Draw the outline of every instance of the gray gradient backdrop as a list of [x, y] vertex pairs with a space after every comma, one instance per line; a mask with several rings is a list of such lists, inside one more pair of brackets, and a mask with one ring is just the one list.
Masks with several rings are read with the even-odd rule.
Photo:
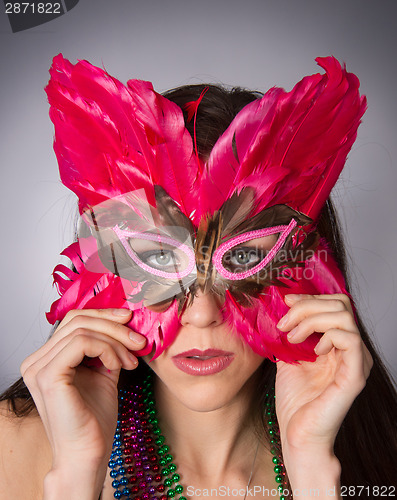
[[52, 126], [48, 118], [48, 107], [43, 89], [48, 79], [48, 70], [52, 57], [60, 52], [75, 63], [78, 57], [104, 67], [123, 82], [130, 78], [150, 79], [159, 91], [185, 83], [220, 82], [262, 90], [277, 85], [289, 89], [304, 75], [317, 72], [314, 57], [333, 54], [358, 75], [369, 101], [369, 108], [343, 175], [334, 193], [346, 228], [358, 304], [386, 360], [396, 374], [397, 339], [395, 332], [396, 293], [397, 175], [396, 100], [395, 96], [397, 31], [396, 27], [397, 2], [365, 0], [247, 0], [243, 2], [232, 0], [80, 0], [79, 4], [67, 14], [51, 22], [25, 32], [12, 34], [4, 10], [0, 13], [1, 111], [0, 161], [1, 169], [1, 301], [0, 388], [4, 388], [18, 376], [20, 362], [46, 340], [50, 330], [44, 315], [56, 295], [51, 286], [51, 271], [59, 261], [59, 252], [72, 241], [75, 196], [60, 184], [55, 157], [52, 151]]

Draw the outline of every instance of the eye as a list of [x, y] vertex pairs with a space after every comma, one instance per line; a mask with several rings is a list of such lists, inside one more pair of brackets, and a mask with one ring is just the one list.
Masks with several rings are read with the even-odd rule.
[[255, 266], [264, 258], [266, 254], [263, 250], [251, 247], [240, 247], [232, 250], [226, 253], [223, 259], [223, 263], [224, 267], [232, 272], [242, 272]]
[[177, 258], [174, 252], [170, 250], [160, 249], [162, 250], [151, 250], [143, 252], [138, 254], [139, 258], [146, 264], [154, 268], [171, 272], [175, 272], [180, 267], [180, 263]]
[[164, 266], [169, 265], [172, 260], [171, 253], [169, 252], [166, 253], [162, 252], [160, 253], [150, 257], [150, 258], [146, 260], [150, 262], [152, 260], [156, 261], [154, 263], [160, 266]]

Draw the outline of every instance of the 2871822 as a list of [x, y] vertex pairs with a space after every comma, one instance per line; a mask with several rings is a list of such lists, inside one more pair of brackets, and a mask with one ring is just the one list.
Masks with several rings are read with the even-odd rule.
[[47, 2], [34, 3], [26, 2], [10, 2], [5, 4], [5, 13], [8, 14], [62, 14], [61, 3], [57, 2], [53, 3]]
[[375, 486], [341, 486], [341, 496], [352, 497], [356, 498], [361, 496], [365, 498], [384, 497], [396, 497], [396, 486]]

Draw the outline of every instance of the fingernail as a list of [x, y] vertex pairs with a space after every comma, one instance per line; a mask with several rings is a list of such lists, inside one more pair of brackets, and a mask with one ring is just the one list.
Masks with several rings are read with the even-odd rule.
[[285, 300], [285, 301], [290, 302], [294, 302], [302, 299], [303, 295], [301, 294], [288, 294], [284, 296]]
[[138, 360], [136, 358], [132, 353], [128, 352], [128, 354], [133, 363], [136, 365], [138, 364]]
[[121, 309], [113, 309], [113, 314], [116, 316], [122, 316], [126, 317], [130, 315], [131, 313], [132, 312], [128, 309], [123, 309], [119, 308]]
[[289, 339], [295, 336], [298, 330], [298, 327], [293, 328], [290, 332], [289, 332], [287, 336]]
[[320, 355], [321, 351], [321, 348], [320, 341], [319, 341], [314, 348], [314, 352], [318, 355]]
[[130, 332], [129, 335], [129, 337], [134, 343], [139, 344], [143, 344], [146, 340], [146, 338], [138, 333], [136, 332]]
[[286, 315], [281, 318], [277, 325], [277, 328], [281, 329], [281, 328], [285, 327], [285, 326], [288, 322], [288, 312]]

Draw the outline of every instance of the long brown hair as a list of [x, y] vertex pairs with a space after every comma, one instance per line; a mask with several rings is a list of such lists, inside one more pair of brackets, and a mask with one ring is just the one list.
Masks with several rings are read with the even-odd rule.
[[[342, 485], [359, 487], [363, 486], [360, 497], [380, 496], [373, 487], [388, 487], [396, 485], [397, 477], [397, 429], [396, 425], [397, 407], [397, 395], [389, 375], [374, 347], [358, 313], [357, 322], [364, 342], [373, 357], [374, 364], [365, 388], [355, 400], [344, 421], [336, 438], [335, 453], [342, 465]], [[167, 92], [165, 96], [182, 108], [187, 129], [193, 137], [193, 119], [189, 122], [183, 106], [188, 102], [198, 99], [204, 88], [208, 88], [198, 108], [196, 120], [196, 141], [198, 153], [201, 157], [206, 158], [221, 134], [225, 131], [237, 113], [247, 104], [260, 97], [260, 93], [237, 88], [227, 89], [223, 87], [203, 84], [180, 87]], [[346, 261], [347, 261], [338, 219], [331, 200], [327, 200], [317, 226], [317, 231], [326, 238], [337, 262], [346, 279], [347, 289], [350, 293]], [[8, 400], [13, 413], [17, 416], [25, 416], [35, 410], [34, 401], [21, 378], [0, 396], [0, 400]], [[276, 372], [275, 364], [265, 359], [261, 369], [260, 383], [257, 387], [258, 401], [263, 405], [263, 395], [274, 387]], [[141, 369], [131, 375], [125, 372], [121, 374], [120, 385], [127, 384], [141, 376]], [[360, 495], [357, 488], [351, 496]], [[393, 492], [382, 490], [389, 494]]]

